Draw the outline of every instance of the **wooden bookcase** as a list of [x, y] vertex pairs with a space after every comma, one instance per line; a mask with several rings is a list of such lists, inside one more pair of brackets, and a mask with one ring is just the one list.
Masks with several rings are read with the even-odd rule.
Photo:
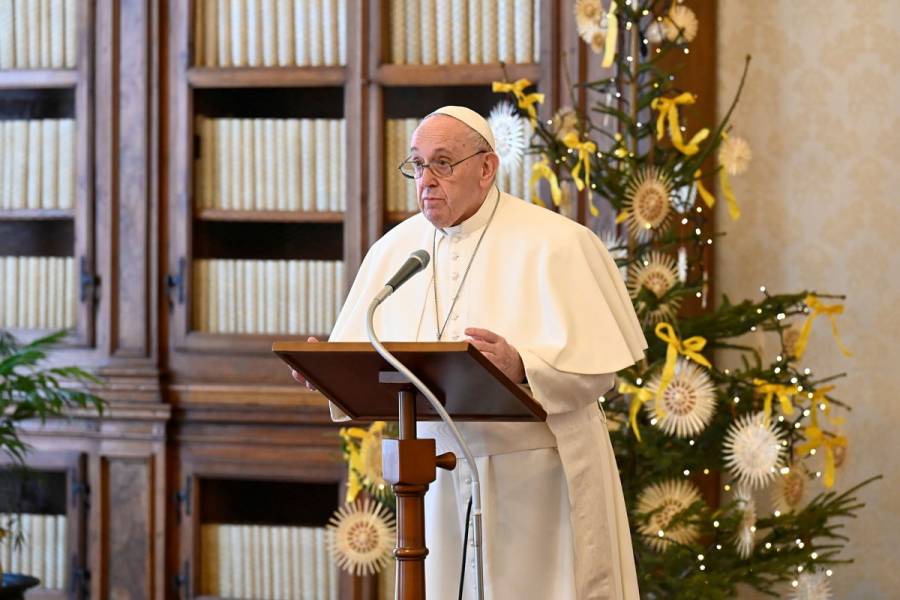
[[[86, 545], [87, 539], [87, 471], [87, 456], [78, 451], [35, 452], [29, 456], [27, 470], [6, 460], [0, 470], [0, 513], [37, 515], [41, 518], [52, 517], [65, 517], [64, 533], [65, 540], [57, 543], [61, 546], [53, 553], [62, 556], [62, 561], [55, 561], [62, 582], [62, 586], [41, 584], [27, 594], [28, 598], [39, 600], [84, 599], [86, 589], [85, 582], [87, 559]], [[13, 536], [21, 533], [21, 551], [29, 551], [36, 543], [24, 529], [24, 522], [20, 519], [18, 523], [12, 525]]]
[[[94, 317], [97, 278], [94, 257], [94, 222], [92, 159], [93, 102], [94, 20], [93, 2], [78, 2], [70, 5], [77, 10], [74, 21], [77, 28], [74, 41], [76, 53], [75, 67], [69, 68], [17, 68], [0, 70], [0, 121], [58, 119], [74, 120], [74, 195], [71, 208], [0, 209], [0, 257], [71, 257], [73, 264], [68, 276], [75, 278], [71, 296], [63, 300], [75, 306], [72, 333], [66, 342], [72, 347], [91, 347], [95, 339]], [[52, 328], [40, 329], [27, 328], [21, 325], [9, 328], [20, 339], [31, 339], [50, 332]], [[15, 179], [25, 174], [11, 173]]]
[[[388, 229], [412, 213], [388, 210], [384, 191], [386, 119], [419, 118], [443, 104], [466, 104], [486, 114], [502, 98], [491, 91], [491, 81], [527, 77], [547, 96], [539, 115], [547, 120], [570, 97], [563, 71], [573, 80], [584, 79], [593, 60], [574, 32], [573, 0], [540, 0], [539, 61], [514, 64], [403, 65], [390, 63], [389, 1], [346, 0], [346, 64], [326, 67], [212, 67], [195, 64], [194, 0], [73, 0], [78, 8], [78, 64], [74, 70], [0, 71], [0, 120], [43, 114], [73, 117], [77, 124], [77, 197], [72, 210], [0, 212], [0, 254], [72, 256], [85, 283], [76, 290], [76, 332], [54, 361], [90, 367], [105, 380], [100, 392], [110, 405], [102, 421], [83, 414], [71, 420], [27, 425], [28, 438], [40, 452], [28, 458], [34, 468], [67, 475], [66, 490], [72, 490], [71, 465], [79, 465], [91, 502], [70, 524], [79, 523], [78, 552], [84, 584], [75, 586], [84, 597], [196, 598], [202, 590], [202, 526], [216, 523], [319, 526], [342, 499], [345, 473], [335, 424], [330, 421], [324, 399], [297, 386], [269, 348], [279, 334], [220, 334], [203, 331], [192, 322], [194, 258], [343, 260], [346, 292], [368, 248]], [[345, 124], [344, 210], [316, 212], [195, 208], [197, 118], [342, 118]], [[379, 596], [374, 578], [342, 578], [341, 599], [373, 600]], [[714, 42], [714, 14], [700, 33]], [[714, 79], [705, 74], [701, 90], [709, 100]], [[286, 507], [277, 500], [282, 494], [294, 504]], [[582, 200], [579, 219], [587, 220]], [[15, 332], [28, 338], [38, 332]]]

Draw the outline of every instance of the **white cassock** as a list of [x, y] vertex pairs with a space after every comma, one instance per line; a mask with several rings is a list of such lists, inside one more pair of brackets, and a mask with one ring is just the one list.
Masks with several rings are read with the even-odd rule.
[[[439, 231], [420, 214], [399, 224], [376, 243], [366, 255], [329, 341], [366, 341], [365, 312], [375, 294], [414, 250], [436, 248], [433, 265], [400, 287], [376, 312], [375, 329], [383, 341], [436, 341], [438, 320], [442, 325], [481, 235], [485, 233], [441, 340], [463, 340], [465, 327], [487, 328], [506, 338], [520, 353], [532, 393], [549, 415], [546, 423], [459, 423], [459, 427], [471, 447], [480, 473], [483, 510], [485, 597], [491, 600], [618, 600], [639, 598], [627, 515], [615, 460], [598, 397], [615, 385], [615, 372], [640, 360], [647, 345], [618, 270], [599, 238], [582, 225], [492, 188], [478, 212], [462, 223]], [[426, 496], [426, 539], [430, 552], [425, 564], [428, 600], [456, 600], [470, 475], [466, 460], [451, 472], [441, 470]], [[435, 437], [439, 452], [458, 450], [443, 423], [419, 423], [418, 437]], [[465, 599], [475, 598], [471, 568], [466, 573]], [[437, 319], [433, 285], [437, 272]], [[345, 417], [333, 406], [334, 418]], [[488, 225], [495, 203], [497, 211]]]

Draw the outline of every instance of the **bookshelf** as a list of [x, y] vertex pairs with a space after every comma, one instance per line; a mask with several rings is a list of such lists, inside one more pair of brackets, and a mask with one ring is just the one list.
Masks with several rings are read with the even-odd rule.
[[[202, 281], [226, 281], [254, 261], [266, 261], [266, 269], [283, 269], [264, 285], [275, 296], [290, 277], [293, 261], [342, 261], [344, 268], [334, 293], [345, 294], [366, 251], [388, 228], [417, 212], [407, 186], [403, 203], [388, 202], [386, 186], [416, 120], [445, 104], [467, 104], [486, 115], [502, 99], [490, 89], [494, 80], [528, 78], [548, 97], [541, 114], [555, 111], [558, 84], [555, 45], [559, 7], [556, 0], [512, 0], [501, 5], [530, 7], [528, 52], [503, 61], [449, 64], [453, 56], [443, 39], [445, 64], [397, 63], [390, 44], [398, 38], [391, 18], [393, 2], [347, 1], [343, 62], [298, 60], [298, 52], [278, 58], [285, 33], [280, 32], [275, 47], [250, 53], [252, 33], [236, 41], [247, 46], [236, 52], [215, 44], [216, 59], [210, 61], [212, 28], [196, 23], [206, 8], [190, 2], [168, 0], [167, 124], [166, 188], [167, 238], [163, 255], [168, 285], [168, 395], [176, 423], [171, 433], [175, 474], [169, 483], [184, 500], [177, 512], [179, 539], [170, 549], [170, 569], [174, 569], [179, 597], [217, 597], [222, 588], [211, 579], [208, 548], [221, 548], [207, 536], [226, 527], [303, 527], [322, 524], [343, 495], [334, 492], [344, 475], [335, 432], [320, 396], [296, 389], [286, 370], [269, 356], [273, 340], [327, 335], [327, 327], [296, 328], [297, 316], [289, 313], [272, 330], [232, 323], [208, 326], [213, 313], [246, 313], [249, 301], [239, 292], [218, 312], [203, 298], [217, 294]], [[216, 164], [231, 165], [232, 172], [246, 168], [260, 152], [255, 147], [235, 161], [208, 154], [210, 122], [249, 121], [252, 133], [259, 120], [341, 119], [345, 125], [339, 143], [345, 147], [341, 177], [343, 209], [303, 207], [303, 195], [288, 202], [256, 179], [249, 186], [243, 170], [239, 200], [224, 200], [228, 184], [210, 183], [209, 172], [224, 173]], [[278, 494], [280, 484], [304, 506], [267, 522], [254, 516], [253, 503]], [[374, 599], [388, 595], [373, 578], [341, 578], [340, 598]], [[391, 153], [386, 146], [388, 126], [405, 119], [403, 136], [392, 135]], [[288, 466], [282, 460], [287, 445], [304, 454]], [[229, 139], [257, 139], [233, 128]], [[292, 156], [306, 156], [302, 128], [299, 147]], [[227, 274], [204, 279], [203, 268]], [[331, 491], [324, 502], [318, 491], [324, 485]], [[232, 66], [219, 64], [224, 50]], [[329, 148], [315, 147], [314, 160]], [[248, 444], [251, 431], [262, 438]], [[288, 305], [299, 297], [288, 292]], [[212, 203], [203, 197], [216, 190]], [[240, 539], [240, 529], [226, 530]], [[254, 278], [245, 271], [244, 283]]]
[[[5, 3], [0, 46], [0, 241], [4, 311], [0, 311], [0, 326], [27, 340], [56, 329], [71, 328], [70, 347], [88, 347], [93, 344], [96, 279], [93, 251], [94, 232], [91, 172], [92, 82], [92, 49], [93, 12], [91, 3], [56, 0], [40, 7], [38, 3]], [[50, 297], [52, 307], [40, 302]]]
[[36, 452], [29, 457], [27, 470], [6, 461], [0, 468], [0, 513], [14, 535], [3, 540], [0, 550], [0, 560], [4, 572], [30, 574], [42, 582], [27, 594], [29, 599], [44, 600], [58, 600], [83, 597], [82, 581], [86, 572], [86, 498], [82, 492], [86, 489], [86, 457], [82, 452]]

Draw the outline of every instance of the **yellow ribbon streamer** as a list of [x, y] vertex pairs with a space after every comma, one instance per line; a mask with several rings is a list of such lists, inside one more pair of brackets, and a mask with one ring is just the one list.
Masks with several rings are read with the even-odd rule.
[[834, 436], [825, 434], [818, 426], [811, 425], [805, 428], [806, 442], [798, 446], [796, 450], [798, 454], [802, 455], [807, 453], [814, 449], [823, 448], [825, 452], [825, 461], [824, 484], [828, 489], [834, 486], [835, 470], [834, 447], [847, 447], [847, 440], [845, 436]]
[[492, 91], [496, 93], [514, 93], [519, 107], [527, 112], [532, 125], [536, 125], [537, 119], [537, 113], [534, 105], [544, 101], [544, 94], [540, 93], [535, 93], [525, 94], [523, 90], [533, 84], [527, 78], [522, 78], [513, 83], [497, 81], [492, 82]]
[[[628, 394], [633, 396], [629, 410], [629, 421], [638, 441], [642, 441], [637, 422], [637, 416], [642, 405], [655, 397], [649, 389], [636, 386], [626, 382], [622, 382], [619, 386], [618, 391], [623, 394]], [[656, 408], [657, 418], [662, 418], [663, 415], [657, 398]]]
[[360, 449], [361, 443], [366, 437], [380, 433], [387, 424], [382, 421], [375, 421], [367, 430], [359, 427], [343, 428], [339, 429], [339, 435], [345, 442], [346, 459], [348, 463], [348, 474], [346, 502], [353, 502], [363, 488], [362, 474], [365, 470]]
[[807, 318], [802, 328], [795, 346], [796, 357], [799, 359], [804, 355], [812, 329], [812, 325], [814, 321], [818, 316], [823, 315], [827, 316], [831, 323], [833, 336], [841, 352], [848, 358], [853, 355], [843, 344], [840, 338], [836, 318], [836, 316], [843, 313], [844, 309], [844, 304], [824, 305], [815, 295], [811, 294], [806, 297], [804, 302], [812, 311]]
[[[597, 150], [596, 144], [591, 141], [581, 141], [578, 132], [570, 132], [563, 139], [564, 145], [578, 152], [578, 160], [576, 166], [571, 172], [574, 181], [578, 190], [588, 189], [589, 197], [589, 209], [593, 217], [599, 216], [599, 211], [594, 204], [590, 186], [591, 157]], [[582, 167], [584, 167], [585, 176], [583, 181], [580, 175]]]
[[757, 392], [765, 395], [764, 402], [764, 406], [765, 424], [768, 425], [772, 410], [772, 399], [777, 396], [781, 406], [782, 413], [786, 415], [792, 415], [794, 411], [792, 399], [797, 392], [796, 386], [772, 383], [759, 379], [754, 379], [753, 383]]
[[674, 377], [677, 356], [681, 354], [710, 369], [712, 364], [699, 352], [705, 347], [707, 340], [700, 336], [694, 336], [682, 341], [677, 337], [671, 324], [667, 323], [658, 323], [655, 329], [656, 337], [668, 343], [666, 359], [657, 393], [657, 399], [661, 399], [666, 388]]
[[739, 208], [731, 186], [727, 171], [724, 167], [719, 170], [720, 178], [720, 184], [728, 206], [730, 217], [734, 220], [739, 219], [741, 212]]
[[555, 207], [560, 205], [562, 193], [559, 185], [557, 176], [551, 167], [547, 156], [542, 154], [542, 160], [533, 165], [530, 180], [531, 199], [533, 203], [543, 207], [547, 206], [538, 195], [537, 185], [541, 179], [546, 179], [550, 185], [551, 197]]
[[685, 146], [679, 122], [678, 106], [694, 104], [696, 100], [696, 96], [687, 91], [674, 98], [658, 97], [651, 102], [651, 108], [659, 111], [657, 122], [657, 140], [662, 139], [667, 121], [671, 140], [674, 146], [685, 155], [690, 156], [699, 152], [699, 143], [708, 137], [710, 129], [704, 128], [697, 132]]
[[616, 15], [617, 9], [617, 4], [616, 0], [612, 0], [607, 15], [607, 29], [605, 35], [605, 41], [604, 56], [601, 64], [602, 68], [608, 68], [612, 65], [616, 52], [618, 28], [617, 23], [618, 20]]

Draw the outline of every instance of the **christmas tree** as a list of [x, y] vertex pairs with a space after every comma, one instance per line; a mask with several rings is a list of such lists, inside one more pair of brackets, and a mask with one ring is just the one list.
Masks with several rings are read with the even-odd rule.
[[[713, 230], [714, 180], [733, 220], [741, 216], [729, 179], [746, 171], [752, 153], [746, 141], [731, 132], [730, 118], [743, 87], [750, 58], [729, 110], [718, 123], [688, 128], [688, 116], [697, 96], [677, 84], [675, 58], [689, 59], [689, 48], [701, 25], [692, 9], [677, 2], [577, 0], [574, 13], [578, 31], [609, 75], [574, 87], [589, 91], [586, 106], [562, 109], [550, 120], [537, 120], [535, 109], [541, 95], [528, 92], [530, 81], [498, 82], [494, 90], [512, 94], [521, 118], [529, 120], [533, 133], [530, 151], [538, 155], [531, 181], [545, 180], [545, 194], [534, 184], [532, 201], [567, 209], [575, 186], [594, 218], [609, 214], [609, 227], [600, 233], [621, 269], [650, 346], [644, 360], [619, 374], [619, 387], [599, 399], [607, 416], [631, 520], [641, 591], [644, 598], [731, 598], [742, 583], [775, 597], [786, 585], [796, 598], [829, 598], [834, 565], [851, 561], [839, 555], [845, 541], [841, 522], [863, 506], [854, 495], [868, 480], [846, 488], [840, 473], [849, 442], [841, 432], [846, 404], [834, 395], [836, 376], [818, 377], [802, 362], [813, 324], [830, 321], [837, 350], [849, 356], [840, 339], [837, 320], [843, 297], [808, 290], [775, 294], [761, 287], [761, 299], [735, 302], [723, 296], [714, 308], [706, 307], [709, 250], [717, 236]], [[770, 358], [745, 341], [748, 334], [774, 336], [782, 351]]]
[[[831, 599], [829, 579], [843, 558], [842, 522], [863, 507], [855, 492], [876, 478], [849, 485], [843, 468], [849, 443], [841, 428], [849, 406], [835, 395], [837, 375], [818, 377], [803, 360], [812, 327], [831, 326], [836, 350], [849, 355], [837, 329], [843, 296], [808, 290], [775, 294], [761, 287], [759, 299], [735, 302], [724, 296], [712, 307], [708, 295], [711, 249], [717, 239], [711, 210], [720, 197], [736, 221], [742, 212], [729, 180], [745, 172], [752, 156], [749, 144], [733, 132], [730, 117], [740, 97], [750, 60], [728, 111], [717, 124], [687, 126], [695, 94], [680, 87], [676, 74], [690, 58], [690, 45], [702, 25], [689, 7], [671, 0], [577, 0], [573, 16], [580, 34], [609, 76], [573, 86], [573, 104], [545, 120], [537, 118], [542, 97], [527, 80], [495, 82], [494, 91], [511, 97], [490, 116], [503, 169], [521, 168], [525, 146], [531, 167], [531, 201], [569, 214], [578, 195], [596, 223], [607, 223], [599, 232], [622, 272], [649, 344], [645, 359], [619, 374], [619, 386], [599, 399], [607, 419], [625, 493], [642, 597], [650, 599], [733, 598], [742, 583], [774, 597], [787, 588], [795, 599]], [[386, 426], [378, 422], [368, 429], [343, 430], [344, 449], [348, 464], [348, 501], [363, 491], [392, 507], [390, 492], [380, 475], [380, 441]], [[771, 335], [781, 352], [768, 358], [746, 338]], [[392, 533], [393, 521], [376, 519], [372, 508], [370, 538]], [[576, 97], [585, 90], [588, 101], [579, 106]], [[349, 531], [347, 520], [334, 522]]]

